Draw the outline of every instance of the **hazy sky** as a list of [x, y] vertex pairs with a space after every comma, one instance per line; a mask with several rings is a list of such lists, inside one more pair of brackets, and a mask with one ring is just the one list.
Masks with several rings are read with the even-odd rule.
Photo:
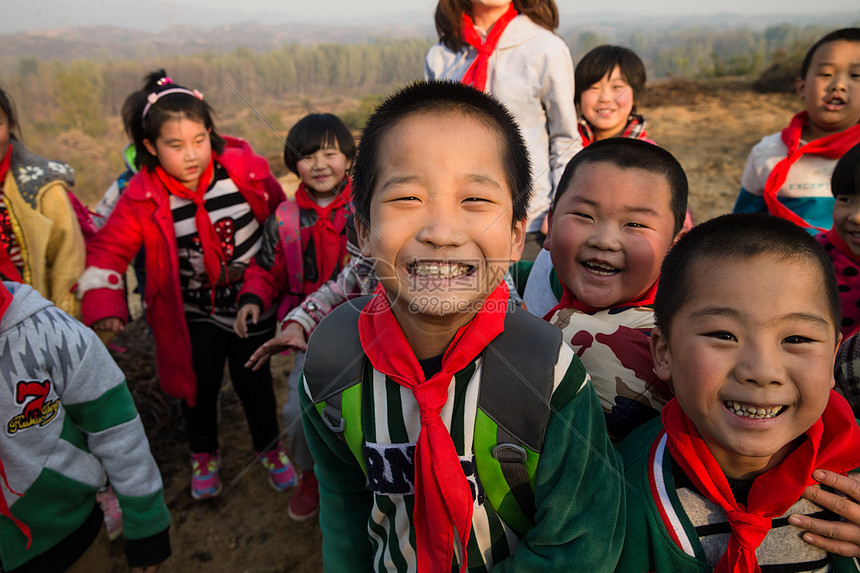
[[[68, 26], [111, 25], [155, 31], [174, 25], [189, 25], [210, 26], [254, 20], [272, 24], [297, 21], [340, 25], [399, 24], [432, 26], [432, 14], [437, 0], [122, 0], [0, 0], [3, 17], [0, 21], [0, 33], [50, 29]], [[843, 12], [860, 14], [860, 0], [823, 0], [817, 3], [806, 0], [713, 0], [704, 2], [692, 0], [613, 0], [604, 4], [579, 0], [556, 0], [560, 10], [562, 27], [575, 26], [578, 18], [591, 20], [622, 15], [682, 16], [732, 13], [746, 15], [775, 14], [795, 15], [799, 14]]]
[[[398, 22], [404, 24], [431, 25], [436, 0], [159, 0], [0, 0], [4, 16], [0, 22], [0, 33], [74, 26], [105, 24], [150, 30], [161, 29], [177, 24], [210, 26], [252, 20], [274, 23], [301, 21], [342, 25]], [[860, 14], [860, 0], [713, 0], [709, 1], [673, 0], [613, 0], [604, 4], [579, 0], [556, 0], [562, 15], [562, 27], [576, 25], [576, 17], [625, 14], [646, 15], [701, 15], [721, 13], [756, 14], [797, 14], [847, 12]]]

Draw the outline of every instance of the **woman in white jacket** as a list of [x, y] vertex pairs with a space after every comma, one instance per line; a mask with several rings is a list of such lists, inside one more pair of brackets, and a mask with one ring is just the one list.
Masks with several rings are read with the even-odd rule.
[[570, 52], [564, 41], [553, 32], [558, 26], [558, 10], [553, 0], [440, 0], [436, 7], [435, 22], [440, 41], [429, 50], [425, 60], [425, 78], [430, 79], [446, 79], [463, 82], [492, 94], [508, 107], [519, 124], [528, 147], [532, 163], [533, 191], [529, 212], [528, 235], [524, 258], [533, 259], [540, 250], [546, 230], [545, 221], [556, 186], [569, 159], [582, 148], [577, 131], [577, 118], [573, 103], [574, 71]]

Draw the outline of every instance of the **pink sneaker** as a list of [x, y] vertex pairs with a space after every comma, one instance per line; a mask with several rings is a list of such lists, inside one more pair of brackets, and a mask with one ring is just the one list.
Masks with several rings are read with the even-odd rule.
[[295, 470], [279, 444], [277, 447], [264, 454], [261, 460], [262, 465], [266, 468], [270, 485], [278, 492], [282, 492], [295, 486], [297, 482], [297, 476]]
[[220, 453], [218, 451], [210, 453], [200, 453], [192, 454], [191, 459], [192, 470], [191, 485], [191, 494], [193, 498], [198, 500], [211, 498], [216, 496], [220, 493], [222, 488], [218, 472], [220, 465]]
[[122, 518], [122, 513], [117, 499], [111, 487], [109, 485], [100, 489], [96, 494], [96, 500], [99, 504], [104, 516], [104, 520], [109, 538], [112, 542], [123, 533]]
[[309, 519], [316, 515], [319, 509], [319, 491], [318, 482], [312, 469], [307, 471], [303, 471], [297, 487], [290, 500], [288, 507], [288, 516], [295, 521], [301, 522]]

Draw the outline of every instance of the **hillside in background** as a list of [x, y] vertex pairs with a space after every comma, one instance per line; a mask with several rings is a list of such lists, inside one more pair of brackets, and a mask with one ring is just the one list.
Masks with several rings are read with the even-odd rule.
[[[217, 112], [220, 131], [248, 139], [258, 151], [273, 159], [273, 168], [279, 171], [283, 136], [301, 115], [315, 111], [336, 111], [356, 133], [384, 92], [423, 76], [423, 57], [435, 38], [430, 27], [280, 25], [248, 23], [216, 28], [174, 27], [156, 33], [109, 27], [68, 29], [0, 35], [0, 84], [16, 102], [25, 143], [42, 154], [67, 161], [77, 170], [78, 192], [85, 202], [92, 204], [111, 181], [125, 142], [118, 115], [124, 98], [139, 87], [146, 73], [163, 67], [179, 83], [200, 89]], [[575, 61], [597, 44], [614, 43], [632, 47], [645, 61], [651, 86], [658, 80], [730, 77], [760, 77], [759, 90], [789, 91], [803, 54], [815, 39], [837, 26], [860, 24], [860, 13], [832, 22], [775, 23], [763, 17], [740, 19], [729, 14], [710, 18], [654, 18], [635, 26], [628, 18], [608, 17], [561, 30]]]
[[[192, 55], [204, 53], [229, 53], [240, 47], [263, 53], [287, 45], [310, 46], [323, 43], [352, 44], [368, 43], [384, 39], [423, 39], [435, 42], [436, 34], [430, 15], [411, 14], [400, 21], [393, 20], [341, 22], [335, 17], [329, 25], [297, 21], [275, 15], [255, 20], [237, 19], [228, 25], [205, 25], [205, 18], [168, 18], [159, 21], [199, 21], [199, 25], [173, 25], [156, 29], [148, 20], [152, 14], [140, 14], [140, 21], [123, 26], [111, 25], [75, 25], [52, 29], [33, 28], [29, 31], [0, 33], [0, 73], [11, 68], [21, 59], [34, 58], [45, 61], [56, 60], [67, 63], [79, 59], [106, 61]], [[734, 14], [720, 14], [709, 16], [649, 16], [593, 14], [575, 17], [568, 15], [562, 9], [558, 33], [568, 41], [575, 58], [580, 48], [610, 42], [649, 52], [655, 52], [662, 41], [662, 49], [683, 48], [693, 40], [714, 40], [716, 53], [756, 50], [755, 41], [733, 42], [739, 33], [756, 38], [771, 28], [769, 43], [791, 41], [797, 33], [780, 38], [788, 30], [811, 30], [809, 34], [836, 27], [860, 24], [860, 15], [853, 13], [818, 15], [769, 15], [745, 16]], [[99, 11], [109, 13], [117, 8], [108, 2], [100, 2]], [[76, 3], [63, 1], [63, 8], [71, 14], [79, 14], [73, 8]], [[655, 70], [660, 77], [674, 70]], [[124, 20], [118, 16], [104, 17], [119, 22]], [[70, 16], [67, 20], [72, 23], [80, 21]], [[91, 5], [86, 12], [94, 13]]]

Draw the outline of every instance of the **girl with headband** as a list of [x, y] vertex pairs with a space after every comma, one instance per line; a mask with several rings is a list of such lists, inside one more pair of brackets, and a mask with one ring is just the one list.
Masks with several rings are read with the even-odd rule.
[[275, 334], [274, 308], [249, 327], [249, 338], [239, 338], [231, 329], [238, 309], [236, 296], [243, 283], [245, 269], [260, 247], [264, 221], [285, 197], [282, 188], [270, 173], [268, 163], [242, 140], [219, 135], [213, 122], [211, 109], [200, 92], [179, 86], [160, 70], [149, 75], [136, 101], [137, 119], [130, 127], [140, 171], [133, 177], [104, 226], [87, 247], [87, 268], [77, 283], [85, 323], [100, 331], [120, 332], [128, 318], [122, 279], [124, 271], [141, 246], [145, 247], [145, 297], [146, 319], [155, 337], [157, 367], [162, 390], [182, 400], [192, 457], [191, 495], [196, 499], [212, 498], [220, 493], [217, 405], [226, 358], [229, 363], [231, 380], [245, 410], [253, 444], [275, 490], [283, 491], [296, 485], [296, 474], [278, 441], [279, 429], [270, 370], [253, 371], [242, 367], [256, 348]]

